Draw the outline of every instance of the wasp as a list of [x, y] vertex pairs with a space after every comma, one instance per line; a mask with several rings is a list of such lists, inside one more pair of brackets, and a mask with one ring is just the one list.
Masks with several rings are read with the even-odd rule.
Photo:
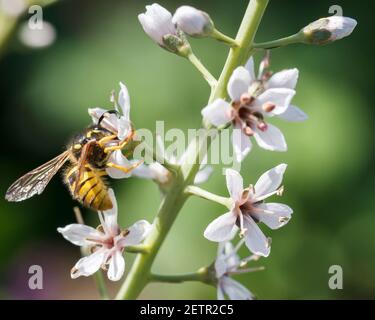
[[76, 135], [63, 153], [44, 164], [22, 176], [11, 185], [7, 191], [5, 196], [6, 200], [17, 202], [25, 200], [37, 194], [41, 194], [44, 190], [52, 178], [66, 162], [70, 163], [63, 172], [64, 181], [68, 188], [73, 198], [77, 200], [84, 206], [97, 211], [102, 211], [111, 209], [113, 205], [108, 193], [108, 187], [105, 181], [106, 171], [107, 168], [115, 168], [128, 173], [141, 163], [136, 163], [129, 167], [123, 167], [109, 161], [111, 154], [117, 150], [121, 150], [131, 141], [134, 136], [135, 132], [132, 127], [126, 137], [121, 140], [111, 131], [100, 125], [107, 113], [116, 113], [116, 111], [108, 111], [100, 117], [97, 124], [91, 125], [82, 132]]

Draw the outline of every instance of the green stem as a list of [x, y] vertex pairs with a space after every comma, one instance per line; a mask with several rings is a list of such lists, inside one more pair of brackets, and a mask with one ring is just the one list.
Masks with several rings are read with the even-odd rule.
[[209, 281], [208, 276], [208, 269], [206, 268], [202, 268], [197, 271], [192, 273], [173, 275], [165, 275], [155, 274], [151, 273], [150, 278], [150, 282], [160, 282], [175, 283], [179, 283], [189, 281], [195, 281], [207, 283]]
[[216, 29], [214, 29], [210, 35], [213, 38], [221, 42], [228, 44], [229, 46], [234, 47], [238, 46], [238, 44], [235, 39], [232, 38], [224, 34], [218, 30]]
[[134, 253], [142, 253], [144, 254], [149, 252], [149, 248], [147, 246], [141, 245], [137, 245], [135, 246], [126, 246], [125, 248], [125, 252]]
[[[150, 248], [150, 252], [146, 254], [138, 254], [128, 275], [118, 293], [115, 299], [136, 299], [140, 293], [149, 281], [150, 275], [150, 270], [154, 260], [161, 246], [176, 218], [188, 197], [185, 192], [185, 188], [193, 182], [195, 176], [199, 169], [200, 163], [196, 161], [192, 163], [184, 163], [181, 168], [176, 174], [171, 184], [170, 190], [164, 197], [160, 206], [159, 211], [153, 223], [153, 227], [144, 244]], [[213, 88], [210, 99], [226, 97], [226, 87], [230, 76], [233, 70], [238, 66], [244, 63], [244, 58], [248, 55], [249, 50], [252, 46], [254, 38], [264, 12], [268, 4], [268, 0], [251, 0], [245, 14], [236, 38], [239, 46], [231, 49], [222, 73], [216, 86]], [[192, 153], [190, 159], [198, 159], [203, 149], [206, 153], [210, 142], [208, 129], [204, 131], [203, 139], [195, 139], [189, 146], [187, 151]]]
[[[104, 300], [108, 300], [109, 298], [109, 296], [105, 281], [103, 275], [102, 270], [98, 270], [93, 276], [94, 281], [98, 290], [99, 296]], [[86, 256], [90, 254], [90, 253], [87, 247], [81, 247], [81, 254], [82, 256]]]
[[232, 201], [230, 198], [219, 196], [196, 186], [191, 185], [186, 187], [185, 192], [190, 195], [195, 195], [204, 199], [218, 203], [228, 208], [229, 210], [232, 206]]
[[254, 38], [264, 13], [269, 0], [251, 0], [248, 6], [238, 32], [235, 40], [238, 45], [239, 46], [231, 48], [223, 69], [218, 81], [218, 85], [215, 91], [211, 95], [209, 103], [218, 98], [224, 98], [227, 96], [226, 87], [233, 70], [238, 66], [244, 64], [248, 56], [249, 51], [253, 44]]
[[101, 299], [106, 300], [110, 299], [109, 298], [109, 296], [105, 282], [104, 275], [103, 277], [103, 272], [100, 270], [99, 269], [93, 276]]
[[253, 47], [257, 49], [272, 49], [293, 44], [302, 43], [301, 35], [302, 34], [298, 33], [293, 35], [276, 40], [267, 42], [259, 43], [254, 43]]
[[202, 63], [195, 55], [192, 51], [188, 54], [187, 58], [196, 68], [203, 76], [206, 81], [207, 81], [211, 88], [213, 88], [216, 86], [217, 82], [217, 81], [214, 76], [210, 73]]

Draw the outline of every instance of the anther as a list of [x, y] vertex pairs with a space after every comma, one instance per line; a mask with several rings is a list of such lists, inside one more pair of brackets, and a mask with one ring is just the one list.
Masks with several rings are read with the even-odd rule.
[[240, 99], [241, 105], [249, 105], [253, 102], [254, 98], [249, 94], [247, 93], [245, 93], [241, 95]]
[[284, 191], [284, 186], [282, 186], [276, 191], [276, 195], [281, 196], [282, 196], [282, 195]]
[[266, 112], [271, 112], [275, 109], [276, 105], [275, 104], [270, 102], [267, 102], [262, 105], [262, 109]]
[[248, 126], [247, 125], [244, 129], [244, 131], [245, 135], [249, 136], [253, 136], [254, 135], [254, 131]]
[[262, 121], [263, 122], [259, 122], [257, 126], [259, 130], [262, 130], [260, 131], [264, 132], [266, 131], [268, 127], [266, 123]]

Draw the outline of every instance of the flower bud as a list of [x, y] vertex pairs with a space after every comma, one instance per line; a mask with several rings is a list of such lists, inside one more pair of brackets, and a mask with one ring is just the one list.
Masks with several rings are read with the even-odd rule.
[[170, 12], [158, 4], [156, 3], [146, 7], [146, 12], [138, 15], [138, 19], [147, 35], [162, 47], [167, 50], [174, 53], [184, 56], [191, 50], [189, 44], [184, 36], [181, 31], [178, 30], [172, 21], [172, 16]]
[[357, 21], [353, 19], [348, 17], [336, 16], [330, 16], [332, 17], [322, 18], [311, 23], [301, 30], [300, 33], [303, 37], [302, 42], [309, 44], [315, 44], [319, 45], [331, 43], [332, 42], [343, 38], [349, 36], [357, 25]]
[[182, 31], [191, 36], [202, 37], [210, 35], [214, 29], [214, 25], [208, 14], [202, 11], [190, 6], [180, 6], [176, 11], [173, 17], [172, 22], [179, 27]]

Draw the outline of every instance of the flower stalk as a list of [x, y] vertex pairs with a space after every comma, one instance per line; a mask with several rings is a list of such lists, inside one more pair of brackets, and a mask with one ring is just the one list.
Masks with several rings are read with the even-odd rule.
[[[193, 164], [186, 164], [179, 170], [174, 178], [170, 192], [163, 199], [157, 215], [153, 223], [153, 227], [144, 244], [150, 248], [150, 252], [146, 254], [138, 254], [130, 271], [126, 279], [117, 294], [116, 299], [136, 299], [150, 279], [151, 269], [154, 260], [162, 244], [182, 207], [187, 199], [185, 191], [186, 187], [191, 184], [200, 166], [199, 161]], [[216, 98], [226, 98], [226, 87], [231, 74], [236, 67], [240, 65], [245, 61], [252, 46], [255, 35], [262, 18], [264, 12], [268, 4], [268, 0], [251, 0], [249, 4], [236, 37], [239, 46], [231, 48], [223, 70], [216, 86], [211, 92], [210, 102]], [[189, 159], [197, 159], [202, 151], [203, 146], [208, 145], [207, 138], [198, 140], [188, 150], [195, 153]]]
[[279, 39], [271, 41], [259, 43], [254, 43], [253, 47], [257, 49], [265, 49], [265, 50], [278, 48], [281, 47], [293, 44], [303, 43], [303, 37], [300, 32], [295, 34]]
[[229, 209], [231, 208], [233, 203], [230, 198], [219, 196], [203, 189], [199, 187], [190, 185], [186, 188], [185, 192], [190, 195], [194, 195], [207, 200], [218, 203], [228, 208]]
[[180, 283], [190, 281], [196, 281], [206, 283], [210, 282], [209, 281], [209, 269], [206, 267], [204, 267], [195, 272], [183, 274], [171, 275], [166, 275], [156, 274], [152, 273], [150, 276], [150, 282], [157, 282], [176, 283]]
[[192, 51], [187, 55], [187, 58], [193, 65], [202, 75], [207, 82], [210, 86], [213, 91], [216, 85], [217, 85], [217, 81], [215, 78], [207, 69], [202, 63], [196, 56]]

